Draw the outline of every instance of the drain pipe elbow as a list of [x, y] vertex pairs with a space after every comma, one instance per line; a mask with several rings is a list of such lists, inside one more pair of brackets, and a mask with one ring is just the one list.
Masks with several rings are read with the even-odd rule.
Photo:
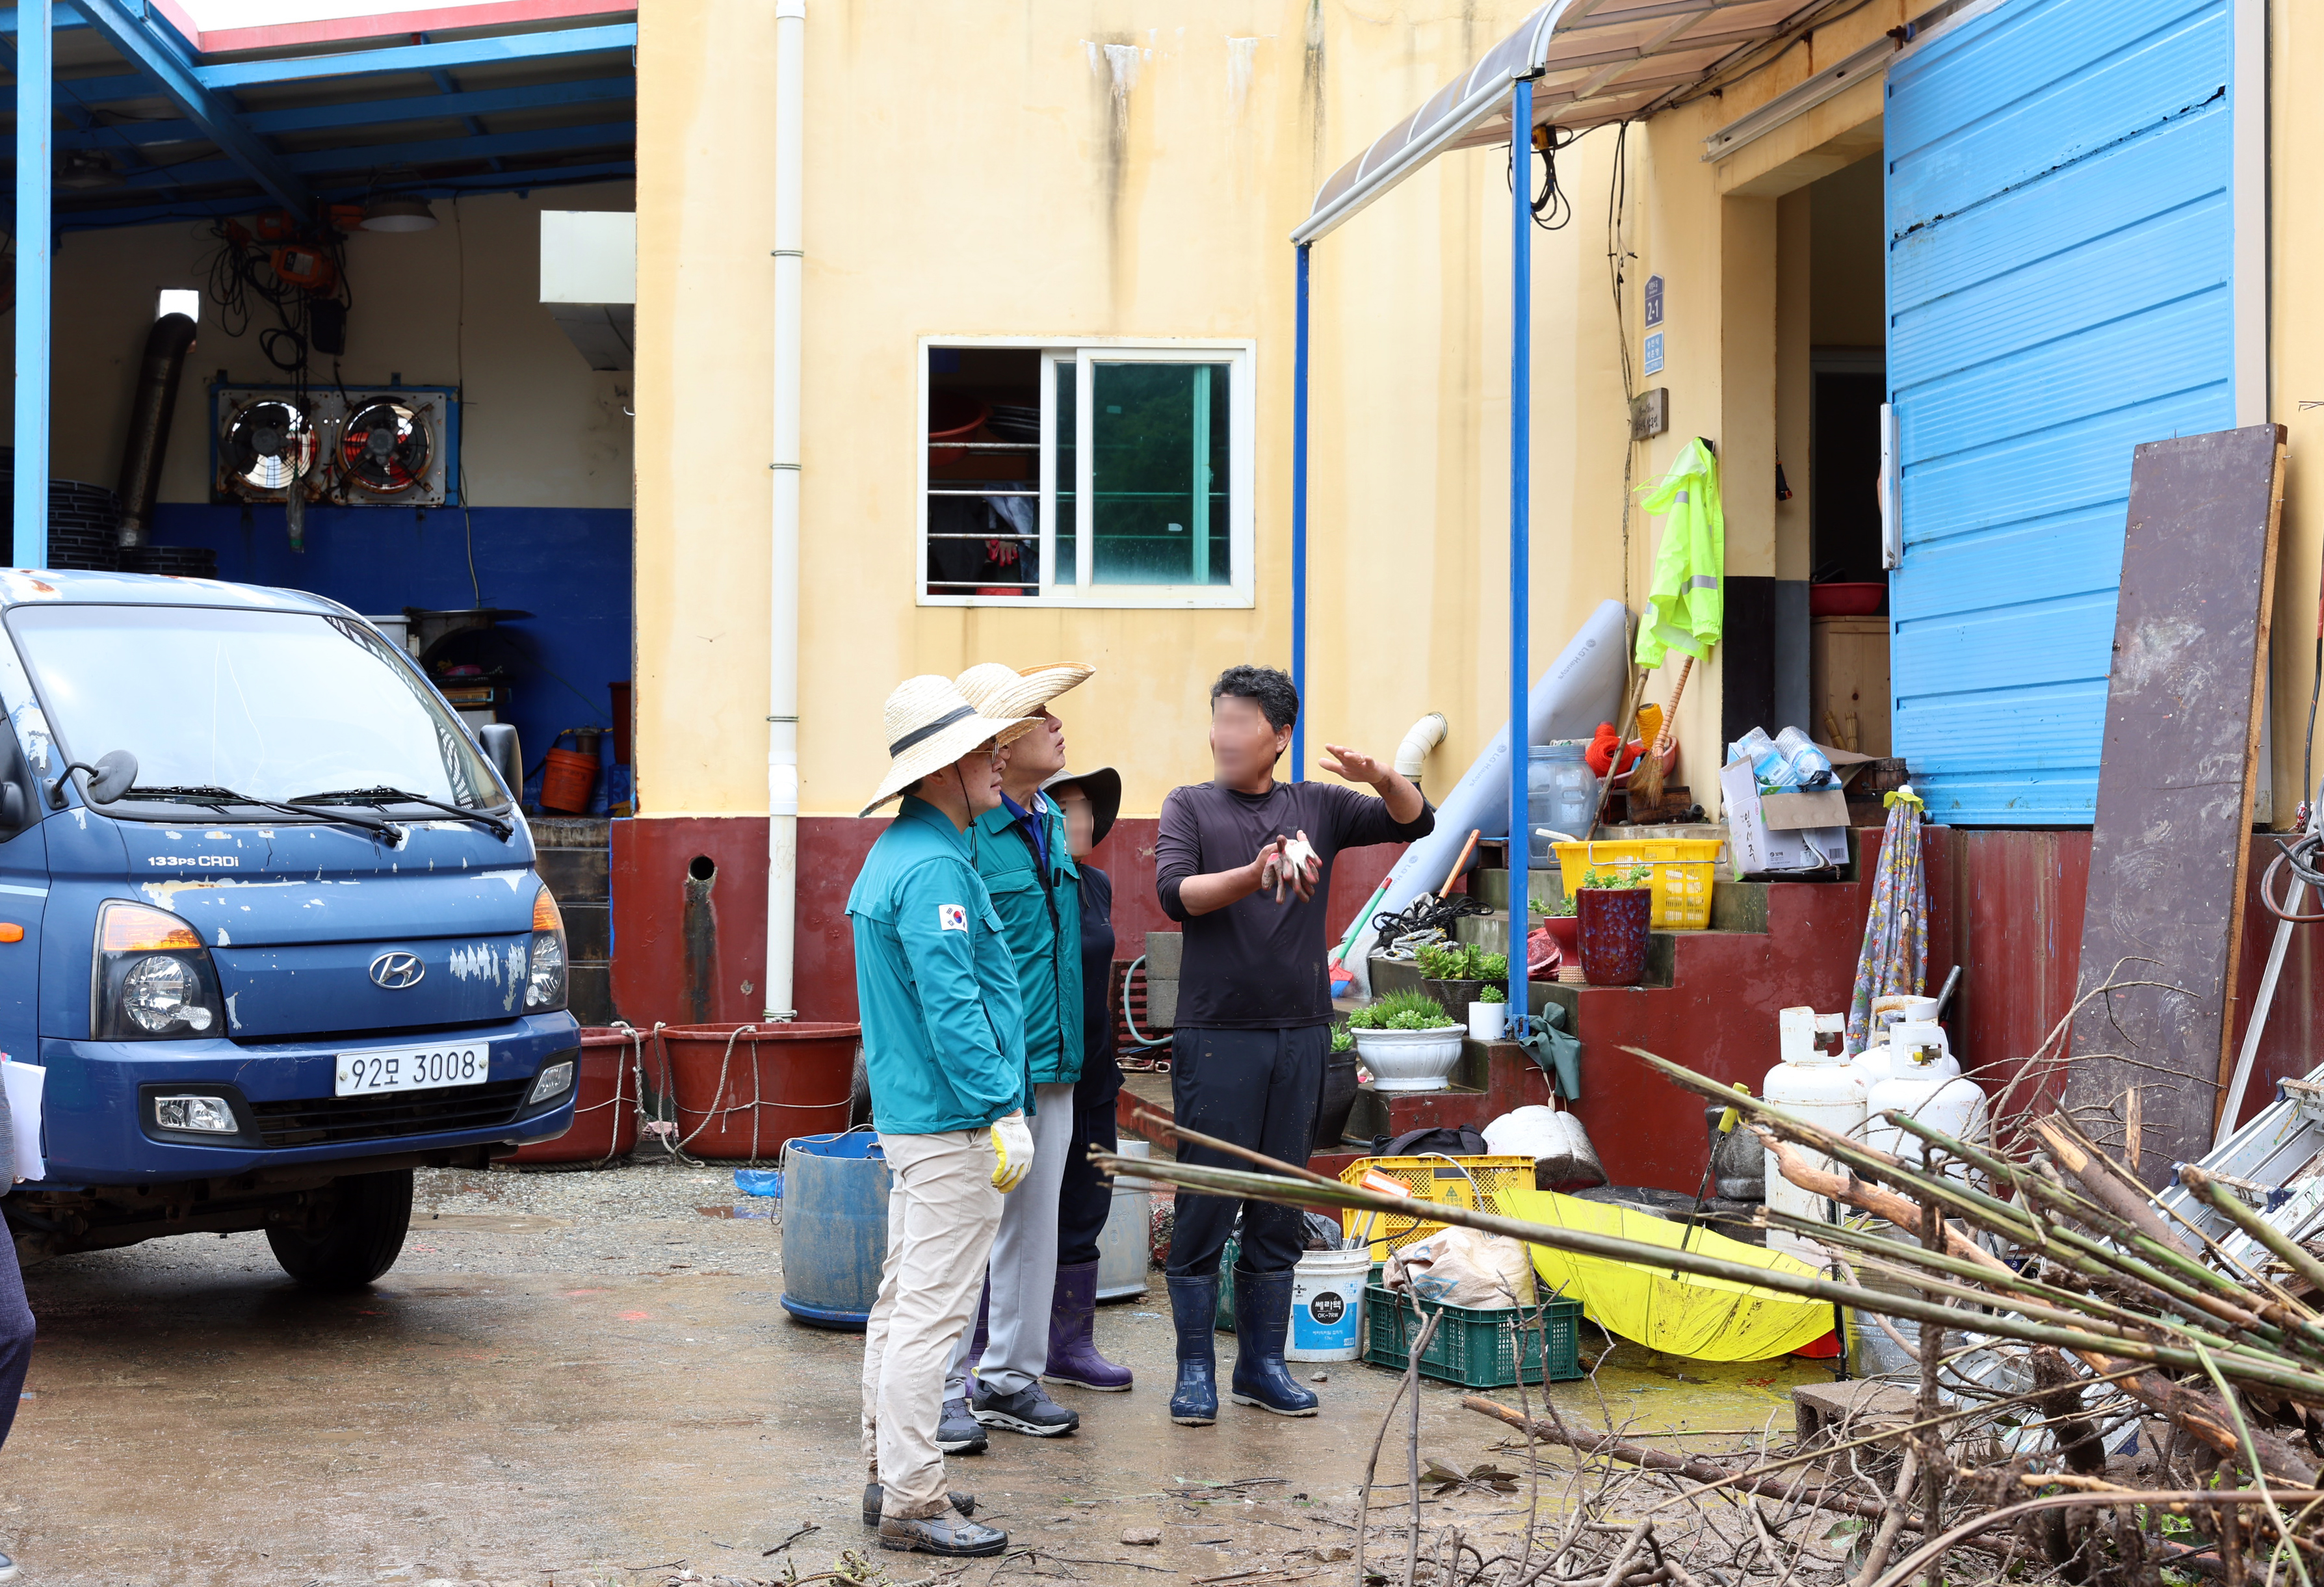
[[1432, 712], [1418, 719], [1404, 736], [1393, 758], [1396, 772], [1419, 785], [1428, 755], [1443, 743], [1449, 732], [1449, 722], [1442, 713]]

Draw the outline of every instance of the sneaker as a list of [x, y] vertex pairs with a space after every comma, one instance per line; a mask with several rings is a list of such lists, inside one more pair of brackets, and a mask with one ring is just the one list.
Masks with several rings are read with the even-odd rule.
[[1010, 1395], [1003, 1395], [980, 1384], [974, 1400], [975, 1419], [988, 1427], [999, 1427], [1038, 1437], [1048, 1437], [1072, 1434], [1079, 1426], [1079, 1415], [1055, 1403], [1036, 1382]]
[[17, 1580], [19, 1573], [17, 1564], [9, 1556], [0, 1553], [0, 1583], [11, 1582]]
[[936, 1435], [937, 1448], [946, 1455], [970, 1455], [982, 1453], [987, 1447], [988, 1438], [982, 1424], [971, 1409], [970, 1402], [964, 1398], [945, 1400]]
[[885, 1550], [922, 1552], [949, 1556], [983, 1556], [1004, 1553], [1009, 1534], [954, 1514], [915, 1519], [882, 1518], [879, 1529], [879, 1544]]
[[[883, 1485], [876, 1481], [866, 1483], [862, 1495], [862, 1516], [864, 1526], [876, 1527], [881, 1522], [883, 1499]], [[973, 1516], [976, 1501], [972, 1494], [962, 1491], [952, 1491], [947, 1495], [954, 1510], [963, 1517]]]

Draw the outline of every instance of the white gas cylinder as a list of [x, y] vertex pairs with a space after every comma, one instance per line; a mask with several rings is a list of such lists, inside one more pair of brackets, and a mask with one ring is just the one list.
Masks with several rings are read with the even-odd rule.
[[[1762, 1098], [1790, 1115], [1843, 1136], [1860, 1135], [1867, 1115], [1868, 1083], [1840, 1052], [1821, 1050], [1818, 1038], [1840, 1034], [1846, 1025], [1844, 1014], [1819, 1015], [1805, 1006], [1779, 1010], [1779, 1062], [1765, 1077]], [[1830, 1219], [1831, 1201], [1795, 1186], [1783, 1176], [1774, 1153], [1766, 1158], [1765, 1199], [1768, 1208], [1821, 1223]], [[1767, 1235], [1767, 1246], [1816, 1263], [1821, 1259], [1800, 1235], [1772, 1227]], [[1821, 1153], [1808, 1153], [1815, 1167], [1830, 1173], [1836, 1166]]]
[[[1950, 1054], [1942, 1027], [1932, 1021], [1908, 1020], [1898, 1023], [1891, 1032], [1888, 1075], [1873, 1083], [1868, 1101], [1868, 1115], [1865, 1136], [1868, 1145], [1914, 1164], [1923, 1162], [1925, 1143], [1920, 1137], [1888, 1123], [1883, 1115], [1895, 1110], [1964, 1142], [1985, 1145], [1988, 1132], [1988, 1105], [1983, 1089], [1961, 1075], [1959, 1063]], [[1946, 1171], [1954, 1176], [1967, 1178], [1967, 1167], [1953, 1160]]]

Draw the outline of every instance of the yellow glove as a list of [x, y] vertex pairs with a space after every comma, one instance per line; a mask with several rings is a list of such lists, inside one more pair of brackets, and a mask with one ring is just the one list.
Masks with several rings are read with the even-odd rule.
[[1034, 1159], [1034, 1145], [1028, 1126], [1021, 1111], [995, 1121], [990, 1131], [997, 1160], [991, 1183], [1004, 1193], [1014, 1190], [1027, 1176]]

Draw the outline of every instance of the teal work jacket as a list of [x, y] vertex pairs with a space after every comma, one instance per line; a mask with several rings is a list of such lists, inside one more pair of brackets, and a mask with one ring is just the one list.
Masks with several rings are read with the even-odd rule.
[[1074, 1084], [1082, 1070], [1083, 973], [1081, 946], [1079, 870], [1069, 853], [1062, 811], [1046, 798], [1036, 817], [1046, 824], [1050, 865], [1045, 876], [1028, 832], [1003, 805], [982, 815], [968, 827], [966, 837], [973, 862], [989, 890], [1013, 957], [1022, 1007], [1024, 1047], [1034, 1084]]
[[849, 897], [862, 1038], [876, 1129], [889, 1134], [929, 1134], [978, 1129], [1031, 1103], [1018, 981], [1001, 918], [970, 859], [968, 844], [948, 817], [924, 801], [906, 795], [897, 817], [872, 844]]

